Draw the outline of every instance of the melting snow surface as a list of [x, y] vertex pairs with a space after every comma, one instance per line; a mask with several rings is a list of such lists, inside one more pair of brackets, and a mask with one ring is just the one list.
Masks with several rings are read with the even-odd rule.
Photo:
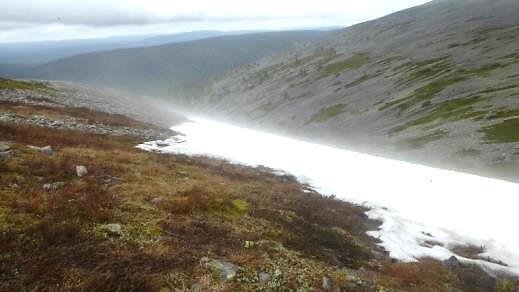
[[457, 245], [472, 245], [484, 247], [485, 251], [480, 258], [500, 261], [506, 265], [458, 257], [459, 261], [476, 263], [489, 271], [519, 274], [519, 185], [502, 181], [396, 161], [296, 140], [202, 119], [194, 119], [171, 129], [184, 135], [163, 141], [148, 142], [137, 147], [145, 150], [192, 155], [204, 155], [226, 159], [233, 162], [254, 166], [262, 165], [292, 174], [322, 193], [328, 195], [335, 195], [340, 199], [365, 205], [372, 209], [366, 213], [372, 218], [381, 220], [383, 224], [380, 229], [369, 234], [381, 240], [381, 245], [395, 258], [406, 261], [413, 261], [422, 257], [432, 257], [443, 261], [454, 255], [449, 249]]

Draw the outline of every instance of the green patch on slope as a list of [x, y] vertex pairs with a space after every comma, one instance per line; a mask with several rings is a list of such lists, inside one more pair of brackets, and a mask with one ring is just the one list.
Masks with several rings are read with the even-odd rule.
[[424, 116], [408, 122], [402, 125], [395, 127], [390, 130], [390, 133], [397, 133], [412, 127], [428, 124], [438, 120], [443, 121], [448, 120], [452, 121], [478, 117], [484, 115], [486, 112], [476, 111], [470, 106], [479, 101], [479, 96], [471, 97], [458, 98], [442, 102], [433, 106], [431, 111], [427, 112]]
[[519, 142], [519, 118], [511, 118], [513, 119], [508, 119], [500, 123], [494, 125], [488, 126], [483, 128], [482, 131], [485, 135], [486, 140], [492, 143], [506, 143]]
[[49, 90], [50, 88], [42, 82], [29, 82], [16, 80], [6, 79], [0, 78], [0, 90], [5, 89], [11, 89], [32, 90]]
[[328, 120], [337, 116], [345, 112], [346, 106], [345, 104], [339, 104], [331, 106], [322, 108], [318, 111], [318, 112], [313, 115], [308, 123], [316, 122], [317, 123], [322, 123], [328, 121]]
[[488, 88], [484, 90], [483, 90], [479, 92], [485, 94], [499, 92], [501, 91], [504, 91], [517, 88], [519, 87], [519, 85], [513, 84], [511, 85], [509, 85], [500, 87]]
[[512, 118], [519, 117], [519, 109], [511, 109], [501, 108], [497, 110], [492, 112], [489, 116], [486, 117], [487, 120], [502, 119], [507, 119]]
[[445, 89], [450, 86], [465, 80], [467, 78], [459, 74], [453, 74], [448, 76], [440, 78], [429, 83], [417, 89], [411, 94], [408, 96], [388, 102], [379, 108], [380, 111], [396, 107], [400, 112], [404, 111], [413, 106], [421, 102], [425, 101], [430, 100]]
[[351, 57], [345, 60], [337, 62], [331, 63], [323, 67], [321, 70], [320, 78], [324, 78], [335, 75], [339, 74], [346, 71], [351, 70], [357, 69], [368, 63], [370, 60], [370, 55], [367, 53], [356, 53]]
[[447, 57], [440, 57], [442, 58], [437, 58], [420, 61], [406, 63], [399, 66], [394, 69], [396, 71], [400, 71], [407, 74], [407, 76], [398, 82], [400, 85], [415, 81], [421, 80], [425, 80], [437, 77], [443, 73], [449, 72], [452, 65], [449, 61]]
[[345, 89], [347, 89], [352, 88], [365, 82], [378, 76], [379, 75], [372, 75], [366, 74], [368, 75], [363, 75], [363, 76], [350, 83], [345, 85], [344, 88]]
[[478, 68], [468, 69], [462, 69], [461, 72], [468, 75], [475, 75], [481, 77], [489, 77], [491, 72], [498, 69], [504, 68], [508, 66], [508, 64], [494, 63], [492, 64], [488, 64]]

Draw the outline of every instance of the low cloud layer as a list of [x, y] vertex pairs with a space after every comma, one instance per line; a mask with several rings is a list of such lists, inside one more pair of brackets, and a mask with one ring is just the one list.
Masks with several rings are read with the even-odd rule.
[[217, 29], [228, 28], [232, 30], [249, 29], [289, 29], [305, 26], [305, 19], [310, 24], [305, 27], [313, 26], [321, 20], [322, 25], [346, 26], [356, 22], [372, 19], [399, 10], [427, 2], [427, 0], [373, 0], [355, 1], [333, 0], [246, 0], [192, 0], [188, 1], [170, 0], [74, 0], [26, 0], [22, 1], [5, 1], [0, 12], [0, 40], [5, 42], [31, 39], [31, 34], [40, 29], [44, 33], [32, 35], [32, 39], [69, 39], [74, 32], [80, 30], [93, 36], [113, 35], [129, 29], [135, 34], [147, 31], [155, 26], [169, 26], [168, 32], [176, 30]]

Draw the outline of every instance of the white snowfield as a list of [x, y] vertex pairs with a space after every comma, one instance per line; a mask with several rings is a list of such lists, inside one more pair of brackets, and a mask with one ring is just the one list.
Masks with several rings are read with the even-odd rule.
[[[340, 199], [371, 207], [367, 214], [372, 218], [382, 220], [381, 229], [368, 234], [381, 240], [381, 245], [395, 258], [410, 262], [423, 257], [432, 257], [443, 261], [454, 255], [448, 248], [461, 245], [472, 245], [483, 247], [485, 251], [478, 260], [456, 257], [462, 262], [472, 262], [480, 265], [490, 272], [503, 272], [519, 275], [519, 185], [507, 182], [386, 159], [309, 143], [202, 119], [197, 118], [172, 129], [184, 135], [163, 141], [150, 142], [137, 146], [144, 150], [193, 155], [204, 155], [226, 159], [233, 162], [254, 166], [261, 165], [292, 174], [322, 193], [328, 195], [335, 195]], [[499, 260], [500, 264], [492, 263]]]

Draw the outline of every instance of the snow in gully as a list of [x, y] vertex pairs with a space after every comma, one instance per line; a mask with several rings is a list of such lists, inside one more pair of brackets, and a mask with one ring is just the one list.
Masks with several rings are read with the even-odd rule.
[[221, 158], [237, 163], [253, 166], [261, 165], [294, 175], [302, 182], [309, 184], [322, 194], [335, 196], [340, 199], [369, 207], [368, 216], [383, 222], [379, 230], [368, 232], [372, 236], [377, 238], [393, 258], [405, 261], [412, 261], [429, 256], [443, 261], [456, 254], [449, 250], [457, 246], [473, 245], [484, 248], [484, 252], [479, 255], [480, 259], [469, 259], [456, 255], [460, 261], [478, 264], [490, 272], [504, 272], [519, 274], [519, 235], [516, 224], [519, 220], [519, 185], [507, 182], [392, 160], [301, 141], [217, 122], [197, 118], [171, 129], [182, 134], [163, 141], [148, 142], [137, 146], [143, 150], [192, 155], [203, 155]]

